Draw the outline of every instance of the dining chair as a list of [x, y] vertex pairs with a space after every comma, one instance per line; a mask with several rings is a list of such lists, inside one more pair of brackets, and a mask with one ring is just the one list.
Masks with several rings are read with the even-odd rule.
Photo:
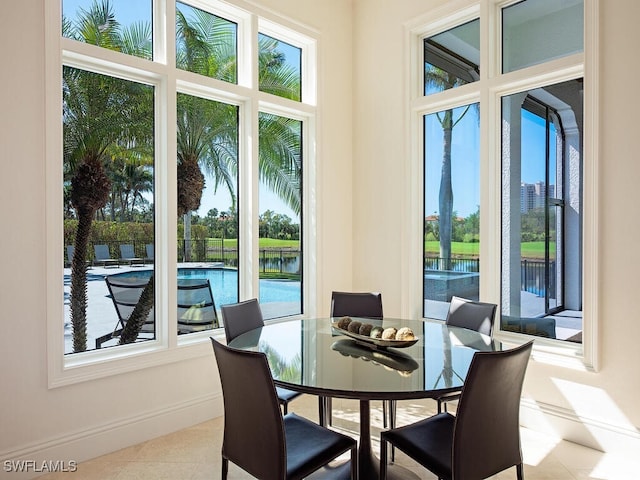
[[[223, 305], [220, 307], [227, 344], [240, 335], [256, 328], [264, 326], [264, 322], [262, 312], [258, 301], [256, 298], [233, 304]], [[288, 405], [290, 401], [301, 395], [301, 393], [290, 390], [280, 387], [276, 387], [278, 400], [283, 410], [285, 416], [288, 412]]]
[[[373, 292], [352, 292], [332, 291], [330, 317], [338, 317], [349, 316], [383, 320], [383, 315], [382, 298], [381, 293]], [[332, 401], [331, 397], [320, 396], [319, 399], [319, 423], [323, 426], [332, 426]], [[385, 429], [388, 424], [391, 428], [395, 427], [395, 401], [383, 401], [383, 421]]]
[[509, 350], [474, 353], [460, 398], [456, 416], [443, 412], [409, 425], [381, 432], [380, 439], [380, 480], [387, 480], [387, 449], [389, 444], [399, 449], [443, 480], [481, 480], [515, 466], [518, 480], [524, 479], [519, 423], [520, 402], [524, 378], [533, 342]]
[[[461, 297], [453, 296], [451, 300], [445, 323], [449, 326], [454, 326], [476, 331], [487, 336], [492, 337], [495, 316], [497, 308], [497, 304], [469, 300]], [[438, 413], [443, 411], [447, 411], [447, 403], [456, 400], [461, 396], [459, 391], [453, 392], [434, 398], [437, 402]]]
[[318, 470], [350, 450], [350, 472], [352, 480], [357, 479], [357, 442], [350, 437], [320, 426], [293, 413], [281, 416], [276, 391], [265, 353], [233, 349], [211, 338], [221, 382], [224, 407], [224, 424], [222, 450], [222, 479], [227, 480], [230, 461], [254, 477], [264, 480], [299, 480]]

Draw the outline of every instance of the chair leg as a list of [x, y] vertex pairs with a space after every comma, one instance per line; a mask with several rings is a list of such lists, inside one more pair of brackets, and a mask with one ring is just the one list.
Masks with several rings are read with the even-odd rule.
[[382, 404], [383, 410], [383, 428], [387, 429], [387, 423], [388, 411], [388, 407], [387, 409], [388, 404], [386, 400], [383, 400]]
[[228, 474], [228, 459], [222, 457], [222, 470], [221, 479], [223, 480], [227, 480]]
[[288, 413], [288, 402], [283, 402], [281, 403], [283, 410], [283, 415], [287, 415]]
[[319, 425], [326, 427], [332, 425], [332, 401], [331, 397], [318, 396], [319, 406]]
[[353, 446], [351, 450], [350, 471], [351, 476], [351, 480], [358, 480], [358, 453], [357, 446]]
[[524, 480], [524, 473], [523, 464], [521, 463], [517, 465], [516, 464], [517, 480]]
[[[389, 400], [389, 422], [391, 430], [396, 428], [396, 414], [397, 400]], [[391, 448], [391, 462], [394, 463], [395, 461], [395, 447], [392, 443]]]
[[321, 426], [326, 427], [327, 425], [327, 421], [326, 414], [327, 416], [326, 407], [326, 397], [322, 396], [318, 396], [318, 424]]
[[387, 474], [387, 442], [381, 438], [380, 443], [380, 457], [379, 480], [386, 480]]

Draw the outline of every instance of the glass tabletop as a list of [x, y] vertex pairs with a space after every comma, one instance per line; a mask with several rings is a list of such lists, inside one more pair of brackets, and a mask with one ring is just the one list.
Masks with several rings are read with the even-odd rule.
[[266, 353], [275, 383], [281, 386], [303, 392], [338, 397], [368, 400], [425, 398], [461, 389], [473, 355], [477, 351], [502, 350], [501, 343], [471, 330], [446, 326], [442, 321], [393, 319], [374, 320], [353, 317], [352, 320], [387, 328], [410, 327], [418, 340], [415, 344], [404, 348], [381, 348], [354, 340], [330, 325], [336, 318], [301, 319], [269, 324], [241, 335], [229, 343], [231, 347]]

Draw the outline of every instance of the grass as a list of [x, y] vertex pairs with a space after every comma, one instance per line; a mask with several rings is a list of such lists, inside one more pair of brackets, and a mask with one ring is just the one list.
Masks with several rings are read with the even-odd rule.
[[[452, 242], [452, 255], [460, 257], [473, 257], [477, 258], [479, 254], [480, 243]], [[544, 242], [539, 241], [537, 242], [523, 242], [521, 245], [521, 253], [523, 258], [532, 259], [544, 259], [545, 255]], [[298, 249], [300, 244], [299, 240], [286, 240], [266, 238], [259, 238], [259, 248], [272, 248], [276, 249], [280, 248], [285, 249], [287, 248]], [[439, 253], [439, 241], [425, 241], [425, 252], [436, 257]], [[237, 239], [225, 239], [225, 247], [237, 247]], [[552, 244], [551, 256], [555, 255], [555, 245]]]
[[[266, 238], [259, 238], [259, 248], [271, 248], [276, 249], [280, 248], [285, 249], [287, 248], [298, 249], [300, 244], [299, 240], [286, 240]], [[237, 247], [237, 239], [233, 238], [225, 238], [224, 241], [225, 248], [233, 248]]]
[[[540, 241], [538, 242], [523, 242], [521, 245], [521, 257], [529, 259], [544, 259], [545, 255], [545, 246], [544, 242]], [[480, 243], [452, 242], [452, 252], [453, 256], [466, 257], [479, 257], [479, 251]], [[425, 252], [433, 256], [437, 256], [439, 253], [439, 242], [435, 241], [427, 241], [425, 244]], [[550, 254], [553, 258], [555, 254], [555, 245], [552, 244]]]

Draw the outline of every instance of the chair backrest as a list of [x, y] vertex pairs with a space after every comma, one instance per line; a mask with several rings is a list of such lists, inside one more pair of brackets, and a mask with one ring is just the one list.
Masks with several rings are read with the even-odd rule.
[[221, 311], [227, 344], [235, 338], [240, 335], [256, 328], [264, 326], [264, 322], [262, 312], [258, 301], [256, 298], [233, 304], [221, 305]]
[[136, 258], [133, 245], [129, 244], [120, 244], [119, 247], [122, 260], [123, 259], [132, 259]]
[[447, 325], [455, 326], [470, 329], [492, 337], [492, 334], [497, 305], [490, 303], [472, 301], [453, 295], [450, 305], [446, 320]]
[[108, 245], [104, 244], [96, 244], [98, 245], [94, 245], [94, 247], [95, 259], [99, 261], [102, 260], [109, 260], [111, 259], [109, 250]]
[[331, 317], [349, 316], [379, 319], [383, 319], [383, 310], [381, 293], [371, 292], [342, 292], [332, 291], [331, 310]]
[[154, 260], [154, 244], [147, 244], [145, 245], [146, 255], [146, 259], [149, 260]]
[[483, 479], [522, 462], [519, 426], [519, 409], [524, 378], [533, 343], [529, 342], [523, 345], [510, 350], [489, 352], [476, 352], [471, 362], [458, 405], [454, 430], [452, 457], [453, 480]]
[[286, 455], [284, 426], [278, 403], [276, 391], [265, 354], [258, 352], [238, 350], [226, 346], [211, 338], [221, 382], [224, 407], [224, 426], [222, 455], [255, 477], [262, 479], [286, 479]]
[[212, 329], [219, 327], [218, 317], [209, 279], [178, 279], [177, 302], [178, 333], [183, 334]]
[[[138, 302], [143, 291], [149, 282], [149, 278], [131, 277], [106, 276], [105, 280], [119, 319], [120, 324], [124, 328], [126, 323]], [[151, 333], [155, 331], [154, 313], [153, 307], [149, 312], [141, 331], [142, 332]]]

